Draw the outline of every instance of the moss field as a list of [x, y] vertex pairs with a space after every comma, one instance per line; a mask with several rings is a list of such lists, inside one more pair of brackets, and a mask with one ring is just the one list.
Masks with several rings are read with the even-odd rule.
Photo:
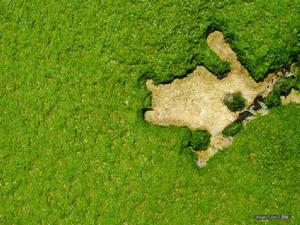
[[207, 46], [206, 37], [211, 30], [221, 30], [241, 61], [257, 81], [262, 80], [268, 72], [280, 70], [299, 60], [300, 48], [300, 0], [269, 0], [179, 1], [175, 0], [155, 1], [122, 1], [118, 0], [86, 1], [14, 1], [2, 0], [0, 4], [0, 224], [102, 224], [107, 225], [170, 224], [174, 225], [213, 224], [279, 224], [280, 221], [257, 221], [253, 219], [254, 214], [265, 214], [290, 213], [293, 217], [287, 224], [300, 225], [300, 106], [295, 104], [272, 108], [268, 115], [251, 121], [248, 126], [235, 137], [233, 145], [210, 160], [207, 167], [200, 169], [196, 166], [193, 155], [188, 146], [189, 129], [182, 127], [161, 127], [147, 123], [143, 117], [143, 111], [151, 105], [151, 96], [145, 85], [146, 79], [152, 79], [157, 83], [167, 83], [178, 77], [184, 77], [199, 65], [204, 65], [217, 76], [224, 77], [229, 70], [229, 64], [222, 61]]

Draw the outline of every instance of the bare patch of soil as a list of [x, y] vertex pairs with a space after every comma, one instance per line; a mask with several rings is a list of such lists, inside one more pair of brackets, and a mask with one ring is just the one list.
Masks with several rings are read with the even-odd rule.
[[209, 35], [207, 40], [210, 48], [215, 51], [220, 58], [231, 63], [231, 71], [228, 76], [220, 80], [203, 66], [198, 66], [193, 73], [182, 79], [175, 79], [171, 84], [163, 84], [156, 86], [153, 84], [152, 80], [148, 80], [146, 84], [148, 89], [152, 92], [152, 110], [145, 113], [145, 119], [150, 122], [156, 124], [166, 126], [170, 125], [187, 126], [192, 129], [202, 128], [209, 131], [213, 136], [218, 134], [228, 125], [237, 119], [239, 112], [231, 112], [223, 103], [224, 96], [228, 93], [241, 92], [246, 101], [246, 107], [252, 103], [256, 96], [261, 95], [266, 95], [272, 88], [272, 84], [278, 75], [270, 74], [263, 82], [257, 83], [250, 77], [248, 72], [237, 59], [236, 55], [230, 47], [225, 41], [221, 32], [215, 31]]
[[[232, 141], [232, 137], [224, 137], [222, 134], [223, 129], [233, 122], [238, 118], [241, 111], [235, 112], [230, 111], [224, 104], [223, 100], [226, 94], [231, 93], [240, 92], [246, 100], [246, 108], [249, 107], [257, 96], [265, 97], [271, 92], [275, 84], [280, 77], [284, 76], [282, 72], [268, 74], [264, 81], [258, 83], [250, 76], [248, 71], [238, 60], [236, 54], [225, 41], [222, 32], [216, 31], [209, 35], [207, 39], [208, 45], [222, 60], [228, 61], [231, 65], [231, 71], [225, 78], [219, 79], [203, 66], [198, 66], [193, 73], [182, 79], [175, 79], [171, 84], [162, 84], [155, 86], [152, 80], [148, 80], [146, 83], [147, 88], [152, 92], [152, 110], [146, 111], [144, 115], [146, 121], [155, 124], [165, 126], [173, 125], [182, 126], [186, 126], [192, 129], [205, 129], [212, 135], [210, 147], [205, 151], [199, 151], [197, 163], [199, 167], [204, 167], [211, 156], [212, 156], [219, 150], [228, 147]], [[287, 98], [283, 99], [284, 102], [295, 101], [300, 101], [298, 96], [293, 92]], [[267, 114], [267, 109], [261, 109], [262, 113]]]

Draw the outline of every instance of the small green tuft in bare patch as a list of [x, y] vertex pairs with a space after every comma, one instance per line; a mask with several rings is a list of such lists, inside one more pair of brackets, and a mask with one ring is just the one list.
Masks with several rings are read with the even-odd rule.
[[233, 93], [229, 93], [225, 95], [223, 102], [230, 110], [234, 112], [242, 110], [245, 106], [245, 99], [240, 92], [237, 92]]

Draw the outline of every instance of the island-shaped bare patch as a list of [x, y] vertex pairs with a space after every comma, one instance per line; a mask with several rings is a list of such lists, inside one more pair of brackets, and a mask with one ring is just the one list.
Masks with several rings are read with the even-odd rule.
[[146, 121], [155, 124], [165, 126], [173, 125], [182, 126], [186, 126], [193, 130], [196, 129], [202, 129], [206, 130], [212, 135], [209, 149], [198, 153], [198, 164], [201, 168], [206, 165], [206, 161], [219, 150], [230, 145], [232, 138], [225, 137], [221, 134], [225, 127], [236, 121], [239, 116], [240, 111], [232, 112], [228, 108], [224, 103], [224, 96], [230, 93], [240, 93], [246, 101], [245, 108], [249, 107], [258, 96], [265, 97], [271, 92], [276, 82], [286, 74], [282, 73], [271, 73], [266, 77], [264, 81], [257, 83], [249, 74], [247, 70], [238, 60], [236, 54], [225, 41], [222, 32], [216, 31], [208, 35], [207, 41], [209, 46], [222, 60], [227, 61], [231, 64], [231, 71], [225, 78], [219, 79], [203, 66], [198, 66], [193, 73], [182, 79], [175, 79], [171, 84], [166, 84], [154, 85], [152, 80], [148, 80], [146, 83], [147, 88], [152, 92], [152, 110], [146, 111], [144, 115]]
[[224, 128], [236, 120], [238, 116], [239, 112], [231, 112], [223, 103], [224, 96], [229, 93], [240, 92], [246, 100], [246, 106], [249, 106], [258, 95], [265, 95], [272, 90], [273, 84], [277, 78], [276, 74], [271, 74], [262, 82], [257, 83], [249, 74], [245, 67], [238, 61], [235, 53], [225, 41], [221, 32], [215, 31], [209, 35], [207, 40], [210, 48], [223, 60], [230, 62], [231, 66], [231, 71], [224, 79], [219, 79], [203, 66], [198, 66], [193, 73], [182, 79], [175, 79], [171, 84], [161, 84], [156, 87], [151, 79], [146, 82], [147, 87], [152, 93], [152, 110], [145, 113], [145, 117], [146, 121], [156, 124], [166, 126], [170, 125], [187, 126], [192, 129], [202, 128], [209, 131], [212, 136], [219, 134]]

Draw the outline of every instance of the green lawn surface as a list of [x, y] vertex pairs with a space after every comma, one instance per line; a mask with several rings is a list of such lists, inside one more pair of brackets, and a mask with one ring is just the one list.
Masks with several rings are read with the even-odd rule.
[[106, 225], [171, 224], [181, 225], [204, 224], [280, 224], [285, 221], [257, 221], [253, 219], [254, 214], [271, 213], [288, 213], [294, 216], [287, 224], [300, 225], [300, 105], [282, 106], [272, 109], [269, 115], [254, 120], [235, 137], [233, 145], [210, 160], [207, 167], [199, 169], [194, 162], [194, 157], [187, 146], [189, 132], [187, 128], [154, 126], [144, 121], [143, 110], [151, 105], [151, 96], [145, 86], [145, 79], [152, 78], [157, 83], [167, 83], [190, 72], [198, 65], [204, 65], [218, 76], [225, 76], [229, 69], [228, 63], [222, 62], [207, 46], [206, 35], [215, 28], [222, 31], [241, 61], [256, 80], [261, 80], [270, 71], [276, 71], [289, 66], [300, 57], [300, 0], [278, 0], [170, 1], [107, 1], [43, 1], [1, 0], [0, 5], [0, 224], [102, 224]]

